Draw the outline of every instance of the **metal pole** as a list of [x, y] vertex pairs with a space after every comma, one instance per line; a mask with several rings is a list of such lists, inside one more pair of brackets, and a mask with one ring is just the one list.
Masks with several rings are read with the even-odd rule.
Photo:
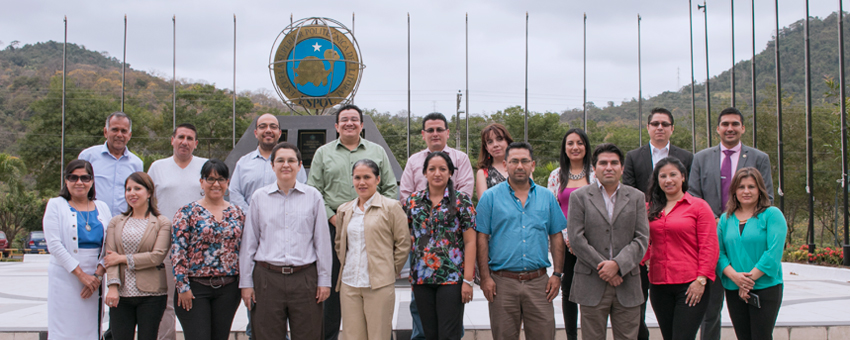
[[233, 82], [232, 105], [232, 148], [236, 149], [235, 148], [236, 138], [236, 98], [237, 94], [236, 89], [236, 16], [234, 13], [233, 18], [234, 29], [233, 48]]
[[525, 43], [526, 41], [525, 58], [525, 107], [524, 111], [525, 115], [524, 126], [524, 141], [528, 143], [528, 26], [529, 16], [527, 11], [526, 13], [526, 38]]
[[121, 107], [120, 111], [124, 113], [125, 91], [125, 80], [126, 62], [126, 58], [127, 24], [127, 16], [125, 13], [124, 20], [124, 37], [123, 52], [122, 75], [121, 98]]
[[808, 248], [810, 254], [814, 253], [815, 249], [814, 238], [814, 208], [813, 203], [814, 199], [813, 160], [812, 117], [811, 98], [810, 50], [809, 41], [809, 1], [806, 0], [806, 16], [804, 24], [804, 42], [805, 86], [806, 90], [805, 97], [806, 121], [806, 162], [807, 166], [806, 175], [807, 179], [806, 190], [808, 194], [808, 230], [807, 234]]
[[777, 139], [777, 158], [778, 180], [778, 186], [779, 208], [784, 214], [784, 167], [783, 163], [784, 157], [783, 132], [782, 113], [781, 79], [780, 66], [780, 58], [779, 43], [780, 37], [779, 14], [779, 0], [775, 0], [775, 23], [776, 27], [775, 48], [775, 67], [776, 89]]
[[173, 23], [173, 76], [172, 80], [173, 92], [173, 99], [172, 103], [173, 113], [173, 120], [172, 118], [173, 126], [172, 131], [176, 131], [176, 15], [174, 15], [172, 19]]
[[735, 67], [736, 63], [735, 58], [735, 42], [734, 13], [734, 0], [731, 0], [731, 55], [732, 59], [731, 78], [731, 106], [735, 108], [736, 104], [735, 75]]
[[62, 71], [63, 69], [62, 86], [62, 107], [61, 111], [62, 115], [61, 137], [60, 156], [60, 189], [63, 182], [62, 174], [65, 164], [65, 129], [66, 89], [66, 64], [67, 60], [66, 56], [67, 34], [67, 16], [65, 16], [63, 20], [64, 24], [64, 32], [63, 55], [63, 64]]
[[706, 82], [705, 86], [706, 90], [706, 119], [707, 147], [710, 147], [712, 145], [710, 107], [710, 91], [709, 54], [708, 41], [707, 10], [705, 0], [702, 6], [698, 5], [698, 9], [702, 9], [704, 13], [705, 21], [705, 43], [706, 47], [705, 51], [706, 55]]
[[588, 120], [586, 102], [587, 104], [586, 73], [586, 26], [587, 18], [586, 13], [584, 13], [583, 26], [583, 103], [584, 125], [584, 129], [587, 134], [587, 124]]
[[754, 7], [755, 0], [752, 0], [752, 50], [751, 71], [752, 87], [751, 91], [752, 97], [753, 126], [752, 130], [753, 140], [753, 148], [758, 148], [757, 143], [757, 95], [756, 70], [755, 63], [756, 59], [755, 30], [755, 5]]
[[352, 35], [354, 35], [355, 23], [355, 14], [356, 13], [352, 12], [352, 27], [351, 31]]
[[407, 16], [407, 77], [407, 130], [407, 158], [410, 159], [410, 133], [411, 111], [411, 99], [410, 76], [411, 75], [410, 68], [410, 16], [408, 11]]
[[462, 94], [461, 90], [458, 90], [457, 97], [456, 118], [456, 130], [455, 128], [456, 134], [456, 143], [455, 148], [459, 150], [460, 148], [460, 106], [462, 98]]
[[695, 87], [694, 64], [693, 41], [693, 27], [692, 4], [692, 0], [689, 0], [689, 7], [690, 41], [690, 50], [691, 82], [691, 105], [692, 127], [692, 153], [696, 154], [696, 133], [695, 102]]
[[848, 212], [848, 192], [847, 188], [848, 170], [847, 147], [846, 99], [845, 92], [844, 58], [843, 29], [843, 7], [842, 0], [839, 0], [838, 30], [839, 34], [839, 88], [841, 116], [841, 125], [842, 175], [841, 184], [843, 199], [844, 243], [843, 247], [844, 255], [843, 265], [850, 266], [850, 212]]
[[469, 115], [469, 91], [468, 82], [469, 78], [468, 65], [468, 12], [465, 17], [465, 63], [466, 93], [465, 110], [466, 132], [466, 150], [467, 156], [469, 153], [469, 123], [468, 119]]
[[639, 14], [637, 15], [638, 35], [638, 67], [639, 79], [638, 113], [638, 120], [639, 142], [639, 146], [643, 145], [642, 140], [642, 130], [642, 98], [641, 65], [641, 59], [640, 28], [640, 24], [641, 18]]

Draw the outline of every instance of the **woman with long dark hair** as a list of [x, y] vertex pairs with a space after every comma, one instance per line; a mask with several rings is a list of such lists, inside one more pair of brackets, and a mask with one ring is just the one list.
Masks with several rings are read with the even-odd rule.
[[507, 130], [502, 124], [496, 123], [492, 123], [484, 128], [481, 132], [481, 145], [477, 167], [475, 188], [477, 197], [480, 198], [487, 189], [506, 180], [507, 169], [504, 164], [505, 151], [513, 140]]
[[167, 287], [165, 267], [163, 263], [171, 244], [171, 221], [158, 212], [155, 186], [151, 178], [145, 172], [134, 172], [125, 181], [125, 200], [127, 204], [127, 211], [113, 218], [108, 225], [106, 245], [107, 254], [104, 260], [108, 276], [108, 292], [104, 300], [105, 304], [110, 307], [110, 326], [114, 340], [134, 339], [138, 325], [138, 339], [156, 340], [160, 323], [167, 304]]
[[726, 303], [735, 332], [738, 339], [771, 339], [783, 296], [783, 281], [781, 260], [787, 232], [787, 222], [780, 210], [772, 206], [761, 174], [756, 168], [748, 167], [737, 171], [732, 180], [726, 211], [721, 217], [717, 229], [720, 253], [716, 269], [721, 276], [721, 282], [726, 291]]
[[64, 181], [59, 196], [49, 200], [43, 218], [43, 228], [50, 256], [50, 263], [48, 269], [48, 338], [52, 340], [75, 339], [97, 340], [100, 336], [99, 290], [106, 269], [98, 263], [104, 254], [103, 247], [106, 231], [104, 227], [112, 215], [106, 203], [96, 199], [94, 172], [90, 162], [78, 159], [68, 163], [63, 174]]
[[464, 305], [472, 300], [473, 294], [472, 286], [476, 251], [475, 211], [469, 196], [455, 189], [451, 179], [455, 169], [449, 155], [444, 152], [435, 152], [428, 155], [424, 161], [423, 172], [428, 182], [428, 188], [413, 194], [402, 204], [407, 215], [413, 243], [413, 251], [410, 268], [410, 280], [421, 318], [426, 340], [449, 339], [459, 340], [462, 335], [463, 315]]
[[648, 215], [650, 230], [649, 262], [650, 300], [664, 339], [694, 339], [708, 306], [711, 291], [705, 287], [715, 280], [715, 267], [718, 256], [718, 245], [714, 215], [708, 203], [687, 193], [688, 187], [688, 173], [684, 164], [675, 157], [666, 157], [656, 163], [647, 191]]
[[[571, 193], [577, 189], [595, 181], [595, 177], [591, 168], [591, 147], [588, 137], [582, 129], [572, 128], [566, 132], [560, 145], [559, 162], [560, 167], [550, 173], [547, 187], [557, 198], [564, 216], [568, 218], [569, 198]], [[569, 300], [570, 291], [574, 269], [577, 259], [569, 248], [569, 241], [566, 228], [562, 232], [568, 250], [565, 254], [562, 283], [562, 307], [567, 338], [571, 340], [577, 339], [578, 305]]]

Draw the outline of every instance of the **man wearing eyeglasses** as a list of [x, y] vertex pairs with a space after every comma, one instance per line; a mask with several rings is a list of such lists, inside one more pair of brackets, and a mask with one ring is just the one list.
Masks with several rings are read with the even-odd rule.
[[[524, 323], [525, 339], [555, 340], [555, 325], [553, 299], [558, 296], [561, 281], [565, 247], [561, 231], [566, 227], [567, 221], [554, 196], [544, 186], [536, 185], [530, 177], [535, 167], [531, 145], [524, 142], [514, 142], [505, 150], [505, 163], [509, 179], [485, 191], [478, 203], [476, 221], [478, 262], [481, 278], [481, 288], [488, 303], [493, 339], [519, 339], [520, 325]], [[549, 264], [547, 250], [551, 251], [554, 262], [553, 276], [546, 275]]]
[[[329, 223], [331, 243], [336, 235], [336, 209], [341, 205], [358, 197], [352, 182], [352, 169], [357, 160], [370, 159], [376, 162], [380, 169], [380, 181], [376, 190], [385, 197], [396, 199], [398, 195], [398, 186], [384, 147], [360, 137], [363, 127], [363, 114], [360, 108], [352, 104], [342, 106], [337, 112], [335, 126], [340, 138], [320, 147], [315, 151], [307, 184], [314, 187], [322, 194], [325, 204], [325, 213]], [[339, 334], [341, 315], [339, 300], [339, 293], [336, 289], [340, 265], [335, 249], [331, 249], [333, 253], [332, 274], [330, 296], [324, 303], [324, 338], [328, 340], [336, 340]]]
[[132, 123], [129, 117], [123, 112], [118, 111], [110, 114], [107, 118], [103, 131], [106, 142], [102, 145], [96, 145], [83, 150], [78, 157], [91, 163], [94, 171], [98, 199], [107, 203], [113, 216], [117, 216], [127, 210], [127, 206], [124, 196], [124, 181], [134, 172], [143, 171], [143, 162], [139, 157], [130, 152], [127, 146], [132, 134]]
[[[241, 157], [237, 162], [231, 178], [230, 186], [230, 202], [247, 211], [250, 207], [250, 199], [255, 191], [260, 188], [276, 182], [276, 177], [270, 161], [272, 150], [277, 145], [282, 132], [277, 118], [271, 114], [264, 114], [257, 118], [254, 134], [259, 143], [257, 149]], [[297, 174], [297, 182], [306, 183], [306, 172], [302, 167]], [[253, 339], [252, 335], [251, 320], [249, 311], [246, 332], [249, 339]]]
[[[198, 145], [197, 130], [193, 124], [184, 123], [177, 126], [171, 137], [171, 144], [173, 148], [173, 156], [153, 162], [147, 172], [154, 182], [157, 195], [158, 210], [164, 216], [172, 220], [178, 210], [185, 205], [201, 199], [200, 174], [202, 168], [207, 159], [192, 155]], [[164, 263], [167, 277], [168, 291], [167, 306], [160, 323], [158, 335], [158, 340], [176, 340], [175, 319], [173, 304], [173, 296], [175, 289], [170, 252], [169, 252]]]
[[[656, 163], [667, 156], [678, 158], [690, 172], [693, 157], [692, 153], [671, 144], [670, 139], [674, 130], [674, 119], [672, 113], [667, 109], [658, 107], [652, 109], [647, 119], [647, 131], [650, 139], [649, 143], [627, 153], [622, 178], [622, 183], [635, 188], [645, 193], [647, 189]], [[645, 317], [649, 286], [648, 272], [646, 264], [642, 261], [640, 265], [641, 277], [641, 287], [644, 297], [644, 302], [641, 306], [640, 328], [638, 334], [638, 340], [649, 340], [649, 332], [645, 322]]]
[[[437, 111], [423, 117], [423, 125], [421, 133], [423, 139], [426, 143], [427, 148], [410, 156], [403, 172], [400, 187], [401, 201], [403, 201], [413, 193], [427, 188], [427, 181], [422, 171], [425, 159], [432, 152], [442, 151], [447, 153], [455, 166], [455, 172], [451, 178], [454, 185], [455, 190], [465, 193], [471, 197], [474, 189], [474, 183], [473, 172], [468, 155], [461, 151], [447, 146], [447, 141], [450, 134], [445, 116]], [[412, 329], [411, 340], [425, 340], [424, 334], [415, 299], [411, 291], [411, 302], [409, 306], [412, 319]]]
[[[717, 220], [726, 209], [726, 204], [728, 200], [732, 178], [737, 170], [747, 167], [754, 167], [759, 170], [764, 179], [769, 199], [773, 202], [773, 190], [770, 161], [768, 155], [757, 149], [743, 145], [741, 139], [745, 131], [743, 114], [733, 106], [720, 111], [716, 131], [721, 139], [719, 145], [702, 150], [695, 155], [688, 179], [689, 193], [693, 196], [705, 200], [712, 209]], [[701, 326], [700, 332], [702, 340], [719, 340], [721, 331], [721, 313], [725, 293], [719, 278], [713, 282], [709, 281], [707, 289], [711, 289], [709, 304]]]

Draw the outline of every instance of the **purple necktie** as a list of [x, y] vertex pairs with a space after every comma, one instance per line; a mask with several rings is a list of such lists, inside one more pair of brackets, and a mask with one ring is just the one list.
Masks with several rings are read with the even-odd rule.
[[731, 156], [736, 152], [733, 150], [723, 150], [725, 157], [722, 163], [720, 171], [721, 177], [721, 211], [725, 211], [729, 195], [729, 189], [731, 184], [732, 176], [732, 161]]

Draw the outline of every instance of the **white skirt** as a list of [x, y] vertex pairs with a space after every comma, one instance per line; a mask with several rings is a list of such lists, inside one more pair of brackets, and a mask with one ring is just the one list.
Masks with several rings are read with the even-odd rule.
[[[74, 274], [68, 272], [60, 266], [51, 262], [48, 272], [48, 340], [73, 340], [82, 339], [97, 340], [99, 336], [98, 326], [101, 320], [98, 310], [98, 292], [93, 293], [88, 299], [82, 299], [80, 295], [84, 287]], [[85, 273], [93, 275], [96, 271], [100, 249], [79, 249], [79, 254], [75, 257], [80, 262], [79, 266]]]

